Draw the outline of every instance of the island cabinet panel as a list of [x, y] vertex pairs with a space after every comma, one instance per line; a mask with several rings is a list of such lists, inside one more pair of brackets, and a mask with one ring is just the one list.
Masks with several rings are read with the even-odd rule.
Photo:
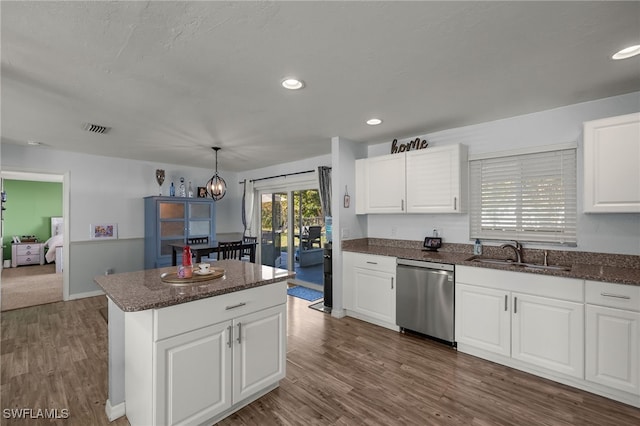
[[640, 287], [601, 282], [586, 281], [586, 380], [620, 392], [640, 407]]
[[396, 323], [396, 290], [395, 286], [396, 270], [396, 258], [392, 257], [363, 254], [351, 252], [343, 252], [343, 283], [344, 303], [347, 315], [394, 330], [398, 330]]
[[584, 129], [584, 211], [592, 213], [640, 213], [640, 113], [626, 115], [585, 122]]
[[125, 401], [127, 418], [132, 426], [213, 424], [278, 386], [278, 381], [285, 377], [286, 365], [286, 281], [284, 281], [163, 308], [125, 313]]
[[145, 214], [145, 251], [144, 255], [145, 269], [150, 269], [171, 266], [172, 249], [171, 244], [186, 244], [190, 238], [208, 238], [210, 242], [214, 243], [216, 234], [215, 217], [215, 203], [212, 199], [200, 198], [166, 197], [154, 196], [144, 198]]
[[286, 313], [283, 305], [241, 317], [234, 321], [234, 329], [236, 333], [233, 357], [233, 398], [234, 402], [242, 401], [269, 385], [280, 380], [285, 377], [286, 347]]
[[232, 362], [232, 350], [228, 345], [230, 324], [226, 322], [160, 341], [156, 346], [157, 369], [156, 424], [166, 425], [197, 424], [209, 419], [231, 407], [232, 403], [231, 386]]

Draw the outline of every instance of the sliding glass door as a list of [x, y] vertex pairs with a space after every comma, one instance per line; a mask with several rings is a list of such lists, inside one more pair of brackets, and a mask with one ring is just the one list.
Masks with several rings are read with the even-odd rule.
[[260, 192], [261, 208], [260, 207], [261, 241], [261, 264], [296, 271], [296, 280], [319, 285], [323, 285], [323, 248], [326, 241], [324, 220], [322, 213], [319, 194], [317, 189], [288, 189], [284, 191], [269, 191], [265, 190]]
[[[288, 196], [287, 192], [271, 192], [269, 193], [262, 193], [260, 197], [261, 203], [260, 215], [261, 227], [261, 242], [260, 246], [261, 254], [261, 264], [281, 268], [286, 264], [287, 234], [286, 230], [287, 226]], [[283, 241], [285, 250], [283, 253]]]

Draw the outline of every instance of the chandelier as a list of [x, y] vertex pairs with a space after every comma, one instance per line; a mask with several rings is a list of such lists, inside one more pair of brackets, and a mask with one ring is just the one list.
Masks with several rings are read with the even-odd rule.
[[218, 147], [211, 147], [215, 152], [215, 172], [207, 184], [207, 194], [216, 201], [222, 199], [226, 193], [226, 189], [227, 189], [225, 180], [219, 176], [218, 171], [218, 151], [222, 148]]

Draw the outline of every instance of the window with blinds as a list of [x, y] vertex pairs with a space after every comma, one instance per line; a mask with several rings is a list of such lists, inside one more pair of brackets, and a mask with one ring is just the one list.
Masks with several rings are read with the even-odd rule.
[[479, 159], [470, 161], [470, 238], [542, 242], [575, 245], [576, 241], [577, 212], [576, 199], [576, 148]]

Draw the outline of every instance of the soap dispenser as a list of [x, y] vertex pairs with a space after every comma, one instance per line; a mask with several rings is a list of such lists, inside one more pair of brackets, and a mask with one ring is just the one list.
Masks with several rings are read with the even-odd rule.
[[474, 255], [482, 255], [482, 245], [480, 240], [476, 238], [473, 251], [474, 253]]

